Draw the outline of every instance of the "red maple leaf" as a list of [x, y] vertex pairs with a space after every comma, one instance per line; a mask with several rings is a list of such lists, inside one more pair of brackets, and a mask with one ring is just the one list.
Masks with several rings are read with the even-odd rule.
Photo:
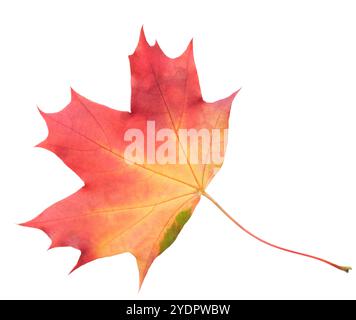
[[[222, 165], [230, 108], [237, 91], [225, 99], [210, 103], [203, 101], [193, 56], [193, 46], [191, 41], [184, 53], [175, 59], [168, 58], [157, 45], [149, 46], [142, 30], [137, 48], [130, 57], [131, 75], [131, 112], [117, 111], [84, 98], [72, 90], [71, 101], [62, 111], [50, 114], [40, 111], [48, 127], [48, 137], [38, 146], [52, 151], [84, 181], [83, 187], [75, 193], [51, 206], [34, 219], [22, 225], [43, 230], [52, 240], [51, 247], [71, 246], [82, 251], [79, 260], [73, 270], [92, 260], [125, 252], [131, 252], [137, 259], [141, 285], [154, 259], [172, 244], [192, 214], [202, 195], [206, 197], [243, 230], [262, 242], [286, 251], [290, 250], [275, 246], [253, 235], [232, 218], [205, 190], [207, 186]], [[199, 135], [193, 150], [182, 142], [183, 132], [188, 133], [190, 129]], [[290, 251], [320, 260], [345, 271], [350, 269], [309, 255]], [[210, 138], [205, 152], [203, 132]], [[219, 139], [212, 139], [217, 131]], [[141, 137], [144, 141], [132, 141]], [[167, 155], [171, 150], [174, 155]]]

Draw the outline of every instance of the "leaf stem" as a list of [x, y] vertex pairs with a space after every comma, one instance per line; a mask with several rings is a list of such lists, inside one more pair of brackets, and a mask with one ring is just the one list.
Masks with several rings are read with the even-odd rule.
[[221, 210], [224, 214], [228, 218], [236, 225], [242, 230], [249, 235], [259, 241], [267, 245], [280, 250], [292, 253], [303, 256], [320, 261], [340, 270], [344, 271], [348, 273], [352, 268], [348, 266], [341, 266], [324, 259], [308, 254], [299, 252], [281, 247], [264, 240], [261, 238], [255, 235], [244, 227], [238, 222], [220, 206], [218, 202], [215, 200], [208, 194], [204, 191], [203, 190], [202, 195], [203, 195], [212, 202], [215, 206]]

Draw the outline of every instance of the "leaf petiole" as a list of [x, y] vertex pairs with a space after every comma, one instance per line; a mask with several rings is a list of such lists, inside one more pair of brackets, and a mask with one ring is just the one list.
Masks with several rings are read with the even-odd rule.
[[280, 250], [292, 253], [303, 256], [320, 261], [329, 265], [333, 267], [348, 273], [352, 268], [349, 266], [341, 266], [324, 259], [308, 254], [299, 252], [281, 247], [264, 240], [261, 238], [255, 235], [244, 227], [222, 208], [218, 202], [212, 198], [209, 194], [204, 191], [202, 193], [203, 197], [204, 196], [208, 199], [218, 208], [222, 211], [227, 218], [228, 218], [236, 225], [242, 230], [249, 235], [259, 241], [267, 245]]

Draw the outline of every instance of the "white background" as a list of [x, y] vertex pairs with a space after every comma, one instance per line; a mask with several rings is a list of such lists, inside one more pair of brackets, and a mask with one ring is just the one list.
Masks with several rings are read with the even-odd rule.
[[226, 162], [208, 190], [234, 217], [261, 237], [296, 250], [306, 251], [343, 264], [356, 266], [356, 200], [356, 80], [356, 1], [253, 1], [15, 1], [0, 0], [0, 105], [1, 173], [0, 238], [0, 298], [107, 298], [112, 299], [135, 298], [230, 298], [234, 299], [265, 298], [356, 298], [355, 273], [347, 274], [315, 261], [275, 250], [259, 243], [242, 232], [205, 199], [201, 201], [193, 216], [172, 246], [154, 262], [139, 294], [136, 261], [131, 255], [125, 254], [92, 262], [68, 276], [79, 255], [78, 250], [63, 248], [46, 251], [50, 240], [39, 230], [19, 227], [15, 224], [31, 219], [51, 204], [69, 195], [81, 186], [81, 180], [51, 153], [33, 146], [45, 138], [47, 129], [35, 106], [48, 112], [61, 110], [70, 100], [70, 85], [81, 94], [95, 101], [123, 110], [129, 110], [130, 80], [128, 56], [136, 47], [140, 26], [144, 24], [148, 40], [153, 43], [156, 38], [169, 56], [177, 56], [184, 50], [190, 38], [194, 36], [195, 56], [204, 99], [210, 101], [225, 97], [237, 88], [243, 87], [234, 103], [230, 123], [231, 127]]

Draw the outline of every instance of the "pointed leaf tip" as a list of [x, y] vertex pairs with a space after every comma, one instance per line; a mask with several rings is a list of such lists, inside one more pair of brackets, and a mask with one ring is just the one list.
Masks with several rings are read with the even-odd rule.
[[41, 110], [41, 109], [38, 105], [36, 106], [38, 111], [43, 118], [45, 118], [46, 113], [45, 112]]
[[157, 52], [160, 55], [164, 57], [168, 58], [167, 56], [162, 49], [159, 44], [157, 40], [155, 40], [155, 42], [153, 46], [153, 47]]
[[192, 37], [188, 44], [187, 48], [191, 50], [193, 50], [194, 44], [194, 40]]
[[131, 59], [137, 52], [141, 51], [146, 48], [150, 46], [149, 45], [146, 38], [144, 30], [144, 27], [143, 24], [140, 30], [139, 39], [136, 47], [134, 51], [130, 54], [129, 55], [129, 59]]
[[189, 42], [186, 48], [182, 54], [180, 55], [183, 56], [188, 56], [189, 59], [189, 57], [193, 59], [194, 59], [193, 52], [193, 37]]
[[139, 272], [139, 290], [140, 290], [142, 286], [146, 276], [149, 268], [152, 262], [148, 264], [147, 263], [146, 261], [143, 261], [136, 257], [137, 264]]
[[45, 140], [39, 143], [34, 146], [36, 148], [42, 148], [46, 149], [45, 145], [45, 141], [47, 140]]
[[82, 266], [88, 262], [89, 262], [88, 259], [87, 260], [85, 256], [81, 251], [81, 254], [76, 264], [75, 265], [70, 271], [68, 275], [72, 274], [75, 271]]
[[78, 93], [71, 87], [70, 86], [71, 100], [72, 101], [78, 98]]
[[143, 45], [148, 46], [148, 44], [144, 30], [144, 26], [142, 25], [140, 32], [138, 47], [140, 44]]
[[27, 227], [27, 222], [23, 222], [25, 223], [19, 223], [17, 224], [18, 226]]
[[52, 241], [47, 250], [48, 251], [56, 247], [56, 245], [52, 242], [54, 241]]
[[232, 98], [235, 98], [238, 93], [239, 93], [242, 88], [241, 86], [238, 90], [234, 91], [231, 95]]
[[35, 228], [33, 227], [35, 227], [32, 223], [33, 220], [32, 220], [25, 222], [17, 224], [20, 226], [25, 227]]

